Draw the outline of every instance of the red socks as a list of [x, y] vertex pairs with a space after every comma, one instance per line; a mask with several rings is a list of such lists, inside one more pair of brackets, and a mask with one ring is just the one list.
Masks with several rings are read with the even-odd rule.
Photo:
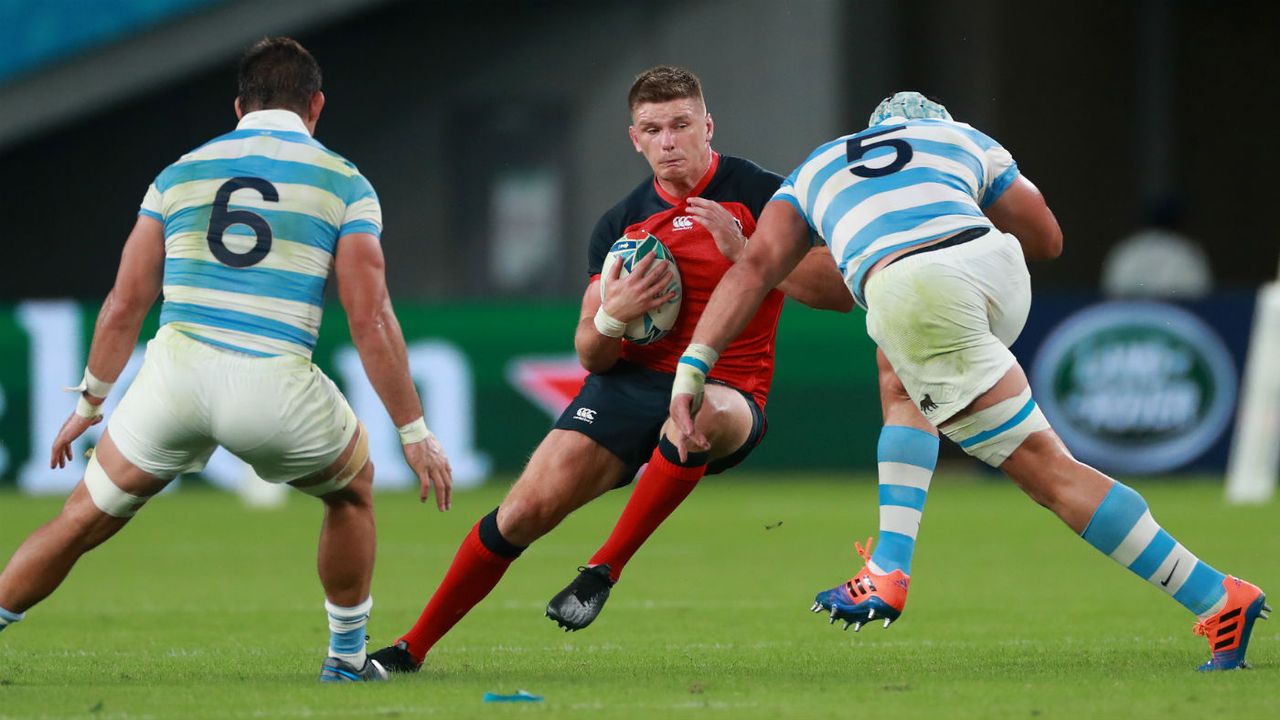
[[409, 652], [420, 663], [428, 652], [448, 631], [495, 587], [511, 564], [524, 548], [510, 544], [497, 532], [496, 509], [476, 524], [463, 541], [446, 575], [415, 624], [401, 639], [407, 643]]
[[703, 453], [689, 453], [688, 462], [694, 465], [681, 465], [676, 447], [662, 437], [610, 537], [589, 561], [589, 565], [608, 564], [612, 581], [617, 581], [624, 566], [656, 529], [681, 503], [693, 490], [706, 471], [707, 454]]

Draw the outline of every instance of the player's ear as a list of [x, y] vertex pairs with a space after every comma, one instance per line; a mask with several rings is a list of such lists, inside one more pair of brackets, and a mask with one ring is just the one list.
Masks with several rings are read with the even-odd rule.
[[637, 153], [642, 153], [642, 149], [638, 139], [638, 134], [633, 124], [632, 126], [628, 126], [628, 135], [632, 143], [634, 148]]
[[710, 113], [706, 113], [706, 128], [707, 140], [709, 141], [712, 139], [714, 131], [714, 122], [712, 117]]
[[313, 124], [317, 122], [325, 103], [325, 97], [322, 91], [316, 91], [312, 96], [309, 102], [308, 107], [309, 121]]
[[237, 119], [242, 118], [244, 113], [241, 105], [240, 98], [237, 96], [234, 101], [234, 108]]

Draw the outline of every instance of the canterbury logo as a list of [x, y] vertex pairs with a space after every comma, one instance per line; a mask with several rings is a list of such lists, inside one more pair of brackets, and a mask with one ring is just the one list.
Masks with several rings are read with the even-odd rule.
[[673, 229], [678, 230], [685, 230], [693, 228], [693, 221], [692, 216], [682, 215], [680, 216], [675, 216], [672, 222]]
[[596, 415], [596, 411], [589, 408], [582, 407], [577, 409], [575, 413], [575, 419], [589, 423], [593, 423]]

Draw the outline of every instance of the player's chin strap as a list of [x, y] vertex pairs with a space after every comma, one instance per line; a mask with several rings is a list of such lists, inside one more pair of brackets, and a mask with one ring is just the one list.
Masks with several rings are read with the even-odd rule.
[[102, 414], [102, 403], [96, 405], [88, 401], [85, 397], [86, 392], [92, 396], [105, 399], [115, 384], [102, 381], [92, 374], [86, 366], [81, 383], [76, 386], [63, 388], [69, 392], [75, 392], [80, 394], [75, 411], [77, 415], [87, 419], [92, 419]]
[[691, 412], [696, 412], [700, 407], [703, 397], [706, 377], [719, 358], [719, 353], [707, 345], [692, 343], [686, 349], [678, 362], [672, 390], [672, 397], [683, 394], [693, 395]]

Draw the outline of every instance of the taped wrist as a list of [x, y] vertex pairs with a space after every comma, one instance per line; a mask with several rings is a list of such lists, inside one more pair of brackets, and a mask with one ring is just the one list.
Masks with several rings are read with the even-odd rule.
[[69, 392], [88, 393], [93, 396], [105, 399], [109, 394], [115, 383], [105, 382], [99, 379], [91, 373], [88, 367], [86, 367], [80, 384], [76, 386], [63, 388]]
[[611, 316], [602, 305], [595, 314], [593, 322], [598, 332], [602, 335], [613, 338], [621, 338], [625, 333], [627, 323], [621, 321]]
[[83, 393], [79, 396], [74, 413], [86, 419], [93, 419], [103, 414], [102, 404], [95, 405], [89, 402]]
[[686, 349], [677, 364], [675, 377], [672, 388], [672, 397], [682, 394], [693, 395], [693, 411], [699, 408], [703, 395], [706, 377], [718, 359], [718, 353], [707, 345], [691, 344]]
[[501, 557], [513, 559], [518, 558], [527, 547], [513, 544], [503, 537], [499, 529], [497, 521], [498, 508], [495, 508], [492, 512], [483, 517], [478, 524], [478, 536], [481, 543], [491, 552]]
[[406, 445], [421, 441], [434, 436], [428, 428], [423, 417], [419, 417], [418, 419], [397, 428], [402, 445]]

